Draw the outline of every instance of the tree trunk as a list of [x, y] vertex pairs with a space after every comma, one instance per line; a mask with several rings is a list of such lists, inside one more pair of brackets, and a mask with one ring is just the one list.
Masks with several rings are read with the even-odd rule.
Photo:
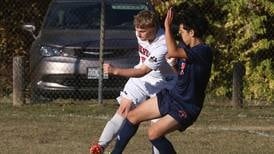
[[242, 108], [243, 106], [243, 91], [242, 93], [243, 87], [243, 80], [244, 70], [244, 66], [239, 62], [234, 65], [233, 73], [233, 77], [232, 94], [232, 99], [231, 103], [233, 107], [237, 107]]

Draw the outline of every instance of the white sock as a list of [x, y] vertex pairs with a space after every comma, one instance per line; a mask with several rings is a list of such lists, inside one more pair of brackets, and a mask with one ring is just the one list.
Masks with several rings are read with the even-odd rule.
[[105, 126], [103, 131], [101, 135], [99, 140], [99, 144], [105, 148], [107, 147], [112, 140], [116, 137], [119, 130], [122, 126], [125, 120], [126, 119], [117, 113], [116, 112], [114, 116], [113, 116], [111, 120], [109, 120]]
[[154, 146], [152, 147], [153, 149], [153, 154], [160, 154], [159, 150]]

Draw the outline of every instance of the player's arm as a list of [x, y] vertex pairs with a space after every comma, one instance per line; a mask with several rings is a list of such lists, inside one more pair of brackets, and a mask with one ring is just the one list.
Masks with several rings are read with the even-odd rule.
[[152, 69], [147, 66], [143, 64], [137, 68], [121, 68], [115, 67], [110, 64], [104, 64], [104, 73], [107, 74], [119, 76], [128, 77], [141, 77], [145, 75], [151, 71]]
[[165, 21], [165, 35], [166, 41], [168, 52], [168, 57], [178, 58], [187, 59], [187, 55], [184, 49], [182, 48], [178, 48], [175, 40], [172, 34], [171, 28], [172, 20], [173, 20], [173, 16], [172, 9], [170, 8], [167, 13]]

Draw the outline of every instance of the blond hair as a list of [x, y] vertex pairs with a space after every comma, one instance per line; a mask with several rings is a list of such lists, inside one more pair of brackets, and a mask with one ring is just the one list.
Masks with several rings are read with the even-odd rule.
[[153, 12], [152, 11], [144, 10], [142, 11], [141, 11], [135, 16], [134, 17], [134, 26], [138, 28], [158, 28], [159, 26], [158, 16]]

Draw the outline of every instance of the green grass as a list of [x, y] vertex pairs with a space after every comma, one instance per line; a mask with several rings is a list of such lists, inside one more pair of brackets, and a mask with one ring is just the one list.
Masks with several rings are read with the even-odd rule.
[[[87, 154], [90, 143], [95, 142], [98, 138], [106, 122], [113, 114], [118, 106], [114, 102], [114, 100], [106, 100], [104, 105], [97, 104], [95, 100], [91, 101], [57, 100], [55, 102], [42, 104], [25, 105], [21, 107], [14, 107], [9, 103], [0, 103], [0, 153], [7, 154], [16, 154], [20, 153], [33, 154]], [[236, 109], [226, 106], [217, 106], [206, 104], [197, 122], [184, 132], [177, 132], [171, 133], [168, 137], [174, 145], [179, 154], [183, 153], [187, 153], [191, 154], [195, 153], [199, 154], [226, 153], [273, 153], [274, 149], [274, 107], [269, 106], [263, 107], [246, 107], [242, 109]], [[147, 122], [141, 125], [139, 130], [127, 146], [125, 154], [151, 154], [151, 145], [147, 139], [146, 132], [149, 123]], [[106, 150], [110, 151], [113, 144]]]

